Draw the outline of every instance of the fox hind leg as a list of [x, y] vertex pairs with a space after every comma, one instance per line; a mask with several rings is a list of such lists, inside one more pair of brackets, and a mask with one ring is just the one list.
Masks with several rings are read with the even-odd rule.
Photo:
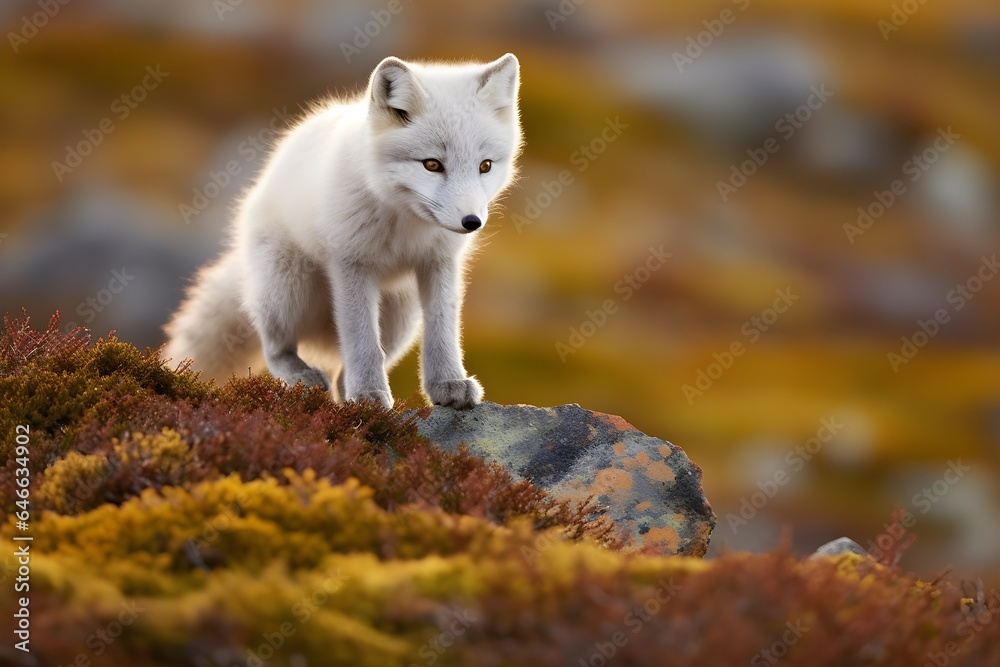
[[380, 340], [385, 356], [385, 368], [388, 373], [410, 350], [419, 337], [422, 321], [420, 301], [415, 282], [412, 282], [383, 293], [380, 302]]
[[328, 391], [331, 383], [324, 372], [307, 364], [298, 354], [298, 339], [304, 320], [315, 308], [314, 299], [326, 297], [316, 292], [317, 272], [311, 262], [292, 250], [273, 243], [264, 243], [254, 249], [251, 264], [255, 269], [249, 277], [249, 291], [245, 306], [260, 337], [267, 367], [272, 374], [291, 385], [301, 382], [309, 386], [319, 385]]

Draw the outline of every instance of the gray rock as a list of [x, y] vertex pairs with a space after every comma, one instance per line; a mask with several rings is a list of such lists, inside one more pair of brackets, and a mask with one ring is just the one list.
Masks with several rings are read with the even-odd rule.
[[819, 547], [811, 557], [819, 557], [823, 556], [830, 557], [835, 557], [850, 553], [866, 557], [869, 557], [869, 553], [857, 543], [851, 539], [846, 537], [840, 537]]
[[716, 517], [703, 493], [700, 468], [690, 461], [682, 449], [666, 441], [643, 434], [620, 417], [586, 410], [575, 404], [544, 408], [522, 405], [504, 406], [486, 401], [472, 409], [462, 411], [438, 406], [417, 422], [420, 432], [442, 447], [454, 450], [464, 441], [471, 452], [501, 464], [517, 479], [529, 479], [555, 497], [582, 501], [592, 495], [611, 518], [634, 537], [633, 547], [650, 553], [704, 556]]

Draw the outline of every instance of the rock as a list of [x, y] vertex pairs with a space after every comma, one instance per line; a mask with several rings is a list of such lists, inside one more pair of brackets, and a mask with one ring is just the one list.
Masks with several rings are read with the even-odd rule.
[[845, 537], [840, 537], [819, 547], [811, 557], [819, 557], [823, 556], [830, 557], [835, 557], [850, 553], [865, 557], [869, 557], [868, 552], [856, 542], [849, 538]]
[[634, 536], [633, 547], [650, 553], [704, 556], [717, 519], [702, 491], [701, 469], [689, 460], [682, 448], [642, 433], [620, 417], [586, 410], [575, 404], [544, 408], [522, 405], [503, 406], [488, 401], [464, 411], [438, 406], [416, 420], [421, 433], [440, 446], [454, 450], [464, 441], [470, 451], [507, 468], [516, 479], [529, 479], [555, 497], [582, 501], [592, 495], [614, 521]]

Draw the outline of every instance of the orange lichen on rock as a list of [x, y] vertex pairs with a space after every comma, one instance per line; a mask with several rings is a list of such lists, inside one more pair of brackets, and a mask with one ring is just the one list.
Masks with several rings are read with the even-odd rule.
[[596, 412], [593, 414], [597, 419], [622, 432], [634, 431], [638, 430], [635, 427], [623, 418], [619, 416]]
[[674, 481], [675, 477], [674, 471], [663, 461], [650, 461], [645, 467], [643, 471], [647, 478], [652, 481], [665, 483]]
[[644, 539], [644, 546], [646, 550], [652, 549], [656, 553], [673, 553], [677, 550], [680, 538], [678, 532], [675, 528], [668, 526], [661, 527], [652, 527], [643, 535]]

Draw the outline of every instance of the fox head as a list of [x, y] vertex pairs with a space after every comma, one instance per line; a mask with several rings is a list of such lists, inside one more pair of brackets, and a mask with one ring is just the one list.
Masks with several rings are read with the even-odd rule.
[[514, 178], [521, 137], [517, 99], [519, 83], [519, 63], [514, 55], [508, 54], [489, 64], [445, 65], [418, 65], [390, 57], [382, 61], [371, 74], [368, 90], [368, 118], [375, 149], [377, 191], [390, 193], [393, 200], [425, 221], [459, 233], [474, 232], [486, 223], [490, 203]]

